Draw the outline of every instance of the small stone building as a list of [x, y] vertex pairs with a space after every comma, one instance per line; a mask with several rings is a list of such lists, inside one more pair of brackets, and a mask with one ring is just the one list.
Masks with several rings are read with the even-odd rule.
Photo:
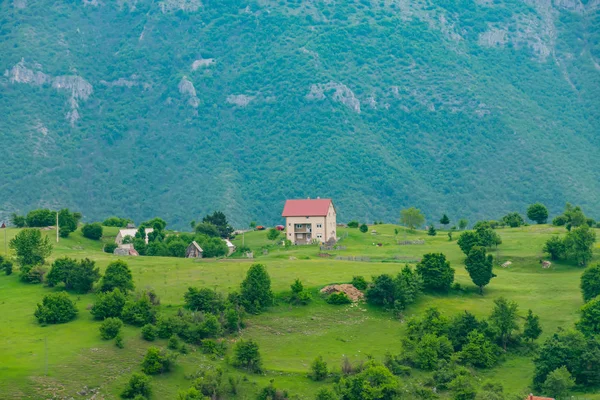
[[196, 241], [194, 241], [187, 247], [186, 252], [186, 258], [202, 258], [203, 254], [203, 251]]

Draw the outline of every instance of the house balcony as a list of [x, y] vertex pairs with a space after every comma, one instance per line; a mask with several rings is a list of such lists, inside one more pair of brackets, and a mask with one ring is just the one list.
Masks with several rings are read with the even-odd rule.
[[307, 224], [300, 225], [302, 226], [296, 225], [294, 227], [294, 232], [297, 233], [312, 233], [312, 225], [308, 224]]

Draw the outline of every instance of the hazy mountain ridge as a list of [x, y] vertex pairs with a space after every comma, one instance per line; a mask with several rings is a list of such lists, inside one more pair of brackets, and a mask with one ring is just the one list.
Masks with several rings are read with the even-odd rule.
[[30, 2], [22, 0], [1, 5], [2, 65], [0, 108], [7, 117], [0, 126], [8, 151], [0, 172], [1, 208], [8, 212], [42, 205], [81, 208], [90, 220], [118, 213], [139, 219], [159, 214], [179, 225], [215, 208], [224, 209], [238, 225], [253, 219], [274, 222], [286, 197], [327, 195], [335, 198], [343, 218], [396, 218], [399, 208], [416, 204], [432, 217], [443, 212], [474, 218], [499, 214], [540, 199], [556, 210], [568, 199], [600, 215], [597, 157], [600, 152], [600, 1], [363, 1], [216, 2], [212, 1]]

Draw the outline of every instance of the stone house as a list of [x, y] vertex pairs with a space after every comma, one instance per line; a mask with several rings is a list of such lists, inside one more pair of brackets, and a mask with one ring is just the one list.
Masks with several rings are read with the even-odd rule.
[[186, 258], [202, 258], [203, 254], [203, 251], [196, 241], [194, 241], [187, 247], [186, 252]]

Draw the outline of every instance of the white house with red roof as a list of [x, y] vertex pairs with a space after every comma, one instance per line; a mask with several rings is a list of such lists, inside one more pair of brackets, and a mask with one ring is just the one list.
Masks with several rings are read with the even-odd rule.
[[286, 238], [295, 244], [309, 244], [315, 241], [324, 243], [332, 239], [337, 242], [336, 229], [336, 211], [331, 199], [310, 199], [305, 199], [287, 200], [283, 210], [282, 216], [286, 218]]

